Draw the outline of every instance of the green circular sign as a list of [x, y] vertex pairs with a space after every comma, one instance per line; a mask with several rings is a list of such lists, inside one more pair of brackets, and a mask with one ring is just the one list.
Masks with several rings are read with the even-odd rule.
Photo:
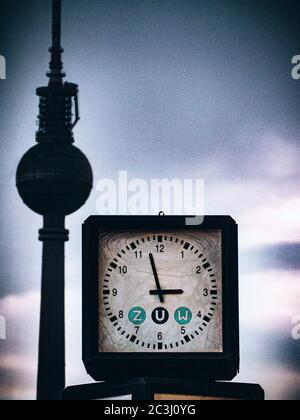
[[129, 313], [128, 317], [130, 322], [135, 325], [141, 325], [145, 322], [146, 318], [146, 312], [143, 308], [139, 307], [133, 307], [129, 312]]
[[186, 325], [190, 323], [193, 317], [192, 312], [189, 308], [185, 307], [180, 307], [182, 308], [178, 308], [175, 312], [175, 320], [178, 324], [182, 325]]

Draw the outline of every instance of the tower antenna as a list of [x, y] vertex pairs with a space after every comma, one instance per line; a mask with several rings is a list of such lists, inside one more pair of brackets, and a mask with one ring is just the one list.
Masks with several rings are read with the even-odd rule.
[[61, 70], [63, 70], [62, 54], [64, 50], [61, 45], [61, 19], [62, 15], [61, 11], [62, 7], [61, 0], [52, 0], [52, 45], [49, 50], [51, 54], [50, 69], [48, 73], [49, 81], [51, 83], [63, 83], [63, 78], [65, 77], [65, 73]]

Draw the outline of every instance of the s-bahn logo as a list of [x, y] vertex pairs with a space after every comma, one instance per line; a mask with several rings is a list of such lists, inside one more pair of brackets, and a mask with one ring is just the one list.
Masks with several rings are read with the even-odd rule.
[[4, 56], [0, 55], [0, 80], [5, 80], [6, 78], [6, 60]]

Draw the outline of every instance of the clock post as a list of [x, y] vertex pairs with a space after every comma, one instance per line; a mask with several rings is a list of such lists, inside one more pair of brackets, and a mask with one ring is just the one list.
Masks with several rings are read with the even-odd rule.
[[[82, 152], [74, 146], [73, 128], [79, 120], [78, 109], [78, 86], [63, 81], [65, 76], [63, 72], [61, 38], [61, 0], [52, 0], [52, 40], [50, 69], [48, 73], [49, 81], [48, 86], [36, 89], [40, 99], [39, 128], [36, 134], [37, 145], [31, 148], [22, 158], [17, 169], [16, 182], [19, 194], [24, 202], [30, 209], [44, 217], [44, 227], [40, 231], [40, 239], [43, 243], [41, 308], [40, 321], [39, 356], [37, 394], [38, 400], [61, 400], [61, 394], [65, 387], [65, 296], [64, 247], [69, 238], [68, 232], [65, 228], [65, 217], [78, 210], [87, 200], [91, 192], [93, 181], [92, 169], [88, 160]], [[72, 120], [72, 110], [75, 106], [75, 121]]]
[[201, 225], [187, 227], [186, 216], [92, 216], [83, 223], [83, 361], [87, 372], [97, 383], [66, 388], [63, 394], [63, 400], [97, 400], [130, 395], [135, 401], [234, 400], [265, 400], [264, 390], [258, 385], [228, 382], [237, 376], [240, 366], [238, 252], [238, 224], [229, 216], [205, 216]]

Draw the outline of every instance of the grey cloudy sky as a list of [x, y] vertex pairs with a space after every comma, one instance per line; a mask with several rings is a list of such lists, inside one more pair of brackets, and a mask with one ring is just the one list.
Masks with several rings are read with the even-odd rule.
[[[88, 156], [93, 166], [96, 181], [102, 178], [117, 178], [119, 170], [127, 170], [131, 178], [202, 178], [206, 181], [206, 213], [231, 214], [240, 224], [241, 266], [241, 320], [242, 358], [241, 381], [260, 382], [266, 389], [268, 398], [300, 398], [299, 343], [291, 340], [291, 317], [300, 313], [300, 274], [299, 261], [300, 227], [299, 212], [300, 150], [299, 135], [300, 83], [291, 79], [291, 58], [300, 52], [299, 31], [300, 11], [299, 2], [288, 0], [84, 0], [64, 0], [64, 60], [69, 80], [80, 84], [81, 121], [76, 130], [76, 143]], [[8, 320], [8, 341], [0, 341], [0, 398], [34, 398], [36, 366], [41, 246], [37, 240], [37, 233], [42, 220], [23, 206], [14, 186], [15, 168], [23, 153], [33, 145], [38, 107], [34, 92], [36, 87], [44, 84], [49, 59], [47, 51], [50, 41], [50, 0], [6, 1], [0, 2], [0, 53], [6, 57], [8, 79], [0, 82], [0, 184], [1, 188], [0, 311]], [[88, 382], [80, 358], [81, 293], [80, 224], [91, 214], [95, 214], [98, 194], [95, 189], [87, 205], [67, 220], [72, 236], [67, 248], [67, 271], [68, 383]]]

